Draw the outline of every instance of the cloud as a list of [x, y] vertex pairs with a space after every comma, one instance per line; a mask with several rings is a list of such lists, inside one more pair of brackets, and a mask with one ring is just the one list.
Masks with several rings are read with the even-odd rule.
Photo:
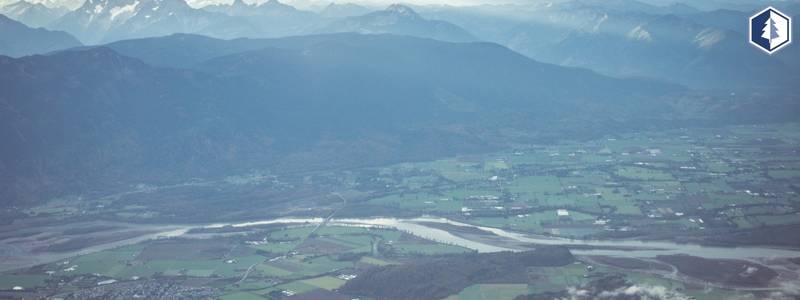
[[609, 291], [599, 291], [592, 289], [588, 289], [572, 287], [567, 290], [567, 297], [563, 300], [587, 300], [592, 299], [621, 300], [625, 299], [654, 300], [685, 300], [690, 298], [678, 292], [670, 290], [664, 286], [650, 285], [644, 285], [634, 284], [632, 285], [620, 287]]

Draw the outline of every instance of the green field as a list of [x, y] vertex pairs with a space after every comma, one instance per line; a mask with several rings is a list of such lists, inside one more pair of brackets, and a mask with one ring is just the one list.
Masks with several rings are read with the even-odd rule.
[[303, 280], [302, 282], [309, 285], [328, 290], [333, 290], [338, 288], [342, 286], [345, 282], [344, 280], [334, 277], [328, 276], [319, 277], [310, 279]]
[[36, 287], [40, 287], [45, 285], [45, 281], [50, 277], [46, 275], [0, 275], [0, 289], [9, 290], [17, 286], [21, 287], [25, 289], [32, 289]]
[[527, 284], [477, 284], [479, 285], [474, 285], [465, 289], [460, 293], [457, 296], [448, 298], [454, 300], [512, 300], [518, 296], [528, 294], [529, 292]]
[[[325, 185], [327, 195], [313, 199], [316, 209], [302, 210], [306, 215], [325, 216], [336, 210], [336, 219], [353, 216], [408, 217], [431, 215], [471, 224], [569, 238], [681, 238], [689, 240], [710, 231], [709, 238], [741, 230], [759, 230], [776, 226], [800, 224], [800, 190], [799, 123], [767, 126], [733, 126], [722, 128], [677, 129], [673, 131], [629, 133], [582, 141], [564, 141], [545, 144], [517, 144], [493, 153], [475, 154], [351, 170], [310, 173], [284, 180], [283, 187]], [[154, 279], [193, 280], [219, 289], [222, 299], [254, 299], [283, 290], [301, 294], [313, 291], [334, 293], [347, 282], [337, 277], [405, 263], [426, 257], [472, 251], [464, 248], [427, 241], [393, 229], [305, 225], [254, 227], [201, 238], [158, 240], [87, 254], [33, 268], [7, 272], [0, 277], [0, 290], [20, 286], [27, 289], [48, 288], [55, 292], [89, 286], [110, 278], [122, 281]], [[660, 286], [702, 299], [727, 299], [736, 293], [714, 288], [702, 290], [675, 280], [599, 266], [592, 274], [581, 263], [557, 268], [536, 268], [529, 270], [530, 280], [473, 284], [448, 299], [510, 299], [528, 293], [554, 292], [586, 284], [601, 274], [623, 274], [634, 283]], [[75, 197], [64, 197], [40, 206], [26, 209], [26, 213], [68, 216], [79, 211], [106, 213], [142, 221], [165, 213], [142, 203], [114, 203], [114, 197], [96, 201], [93, 207], [79, 205]], [[260, 176], [227, 176], [219, 182], [239, 188], [267, 182]], [[348, 194], [346, 203], [331, 194]], [[556, 215], [560, 209], [568, 212], [567, 216]]]

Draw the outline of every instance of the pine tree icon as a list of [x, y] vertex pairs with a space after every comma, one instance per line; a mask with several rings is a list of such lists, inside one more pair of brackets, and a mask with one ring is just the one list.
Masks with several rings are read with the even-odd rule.
[[770, 41], [770, 47], [772, 47], [772, 43], [774, 39], [775, 40], [780, 37], [779, 33], [777, 32], [779, 31], [777, 27], [774, 19], [772, 13], [770, 13], [770, 16], [765, 23], [765, 25], [761, 32], [763, 32], [762, 37]]
[[792, 29], [791, 19], [783, 13], [772, 7], [768, 7], [750, 17], [749, 28], [749, 42], [753, 45], [770, 54], [783, 48], [787, 45], [791, 43], [791, 27]]

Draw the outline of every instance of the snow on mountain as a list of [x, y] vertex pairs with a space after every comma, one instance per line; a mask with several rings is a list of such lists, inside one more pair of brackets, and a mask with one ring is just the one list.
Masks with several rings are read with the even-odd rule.
[[724, 40], [727, 36], [725, 31], [717, 29], [707, 28], [697, 34], [694, 40], [694, 42], [699, 48], [703, 49], [707, 49], [719, 43]]
[[633, 40], [648, 42], [653, 40], [652, 35], [645, 29], [641, 26], [638, 26], [633, 29], [627, 34], [627, 37]]
[[360, 16], [350, 17], [334, 22], [319, 30], [322, 32], [354, 32], [370, 34], [380, 34], [385, 33], [414, 36], [435, 39], [445, 41], [459, 42], [472, 41], [477, 40], [474, 36], [463, 28], [448, 22], [436, 20], [430, 20], [421, 16], [411, 8], [407, 6], [398, 4], [393, 4], [383, 10], [374, 12]]
[[[313, 14], [314, 13], [299, 10], [292, 6], [283, 3], [277, 0], [272, 0], [259, 4], [254, 3], [248, 4], [241, 0], [234, 0], [233, 4], [228, 5], [224, 4], [207, 6], [202, 9], [207, 11], [223, 13], [232, 16], [256, 16], [281, 17], [287, 18], [290, 17], [305, 17]], [[301, 22], [305, 20], [295, 20]]]
[[51, 28], [62, 29], [72, 33], [85, 42], [91, 44], [133, 38], [166, 35], [176, 33], [198, 33], [227, 38], [257, 35], [256, 31], [243, 20], [236, 20], [226, 15], [206, 11], [190, 7], [184, 0], [88, 0], [80, 8], [67, 14], [52, 24]]
[[323, 9], [320, 13], [323, 17], [330, 18], [340, 18], [357, 16], [367, 14], [373, 11], [373, 10], [367, 7], [351, 3], [338, 4], [332, 2]]
[[305, 34], [317, 26], [322, 22], [322, 18], [316, 13], [299, 9], [276, 0], [270, 0], [260, 4], [252, 3], [248, 4], [240, 0], [236, 0], [229, 5], [214, 5], [203, 7], [203, 10], [211, 12], [224, 14], [247, 22], [259, 30], [257, 35], [247, 37], [281, 37], [285, 36]]
[[0, 7], [0, 13], [31, 27], [41, 27], [48, 24], [67, 13], [69, 11], [63, 7], [51, 8], [39, 3], [28, 2], [24, 0], [19, 1]]

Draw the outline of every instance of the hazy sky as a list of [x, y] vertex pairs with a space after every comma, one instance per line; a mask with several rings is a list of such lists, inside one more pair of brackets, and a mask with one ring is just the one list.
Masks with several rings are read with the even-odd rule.
[[[397, 3], [401, 3], [423, 5], [444, 5], [463, 6], [485, 4], [505, 4], [510, 3], [523, 4], [528, 3], [557, 1], [559, 0], [279, 0], [279, 1], [304, 9], [312, 9], [327, 5], [332, 2], [341, 3], [345, 3], [349, 2], [376, 7], [384, 7], [390, 4]], [[727, 5], [733, 5], [741, 6], [746, 4], [753, 5], [759, 5], [767, 3], [779, 2], [800, 1], [800, 0], [638, 0], [640, 1], [659, 5], [663, 5], [676, 2], [684, 2], [697, 7], [716, 8], [727, 7]], [[64, 6], [71, 9], [79, 7], [85, 0], [25, 0], [30, 2], [43, 3], [50, 6]], [[209, 4], [228, 3], [232, 3], [234, 0], [185, 0], [192, 6], [198, 8]], [[0, 0], [0, 6], [18, 1], [20, 0]], [[247, 3], [255, 2], [260, 3], [268, 0], [243, 0]]]
[[[540, 0], [404, 0], [402, 1], [396, 0], [305, 0], [278, 0], [280, 1], [300, 8], [317, 7], [321, 5], [326, 5], [332, 2], [341, 3], [355, 3], [372, 6], [385, 6], [395, 3], [403, 3], [423, 5], [452, 5], [456, 6], [486, 4], [523, 3]], [[86, 0], [25, 0], [30, 2], [41, 3], [51, 6], [64, 6], [73, 9], [78, 7]], [[217, 3], [232, 3], [234, 0], [185, 0], [194, 7], [200, 7], [208, 4]], [[0, 0], [0, 6], [18, 1], [20, 0]], [[268, 0], [244, 0], [247, 3], [256, 2], [258, 3], [265, 2]]]
[[[483, 0], [412, 0], [408, 1], [401, 1], [407, 3], [419, 4], [420, 5], [438, 4], [457, 5], [455, 6], [464, 5], [489, 4], [514, 3], [524, 2], [526, 1], [514, 0], [495, 0], [491, 1]], [[398, 1], [382, 0], [365, 0], [361, 1], [352, 1], [355, 2], [361, 2], [366, 4], [387, 5]]]
[[[336, 1], [326, 0], [278, 0], [284, 3], [303, 8], [304, 7], [308, 7], [326, 5], [332, 2], [339, 3], [354, 3], [371, 6], [387, 6], [394, 3], [401, 3], [423, 5], [446, 5], [461, 6], [468, 5], [491, 4], [520, 3], [532, 2], [538, 0], [405, 0], [401, 1], [397, 0], [340, 0]], [[186, 0], [189, 1], [202, 1], [233, 2], [233, 0]], [[243, 0], [246, 2], [264, 2], [268, 0]]]

